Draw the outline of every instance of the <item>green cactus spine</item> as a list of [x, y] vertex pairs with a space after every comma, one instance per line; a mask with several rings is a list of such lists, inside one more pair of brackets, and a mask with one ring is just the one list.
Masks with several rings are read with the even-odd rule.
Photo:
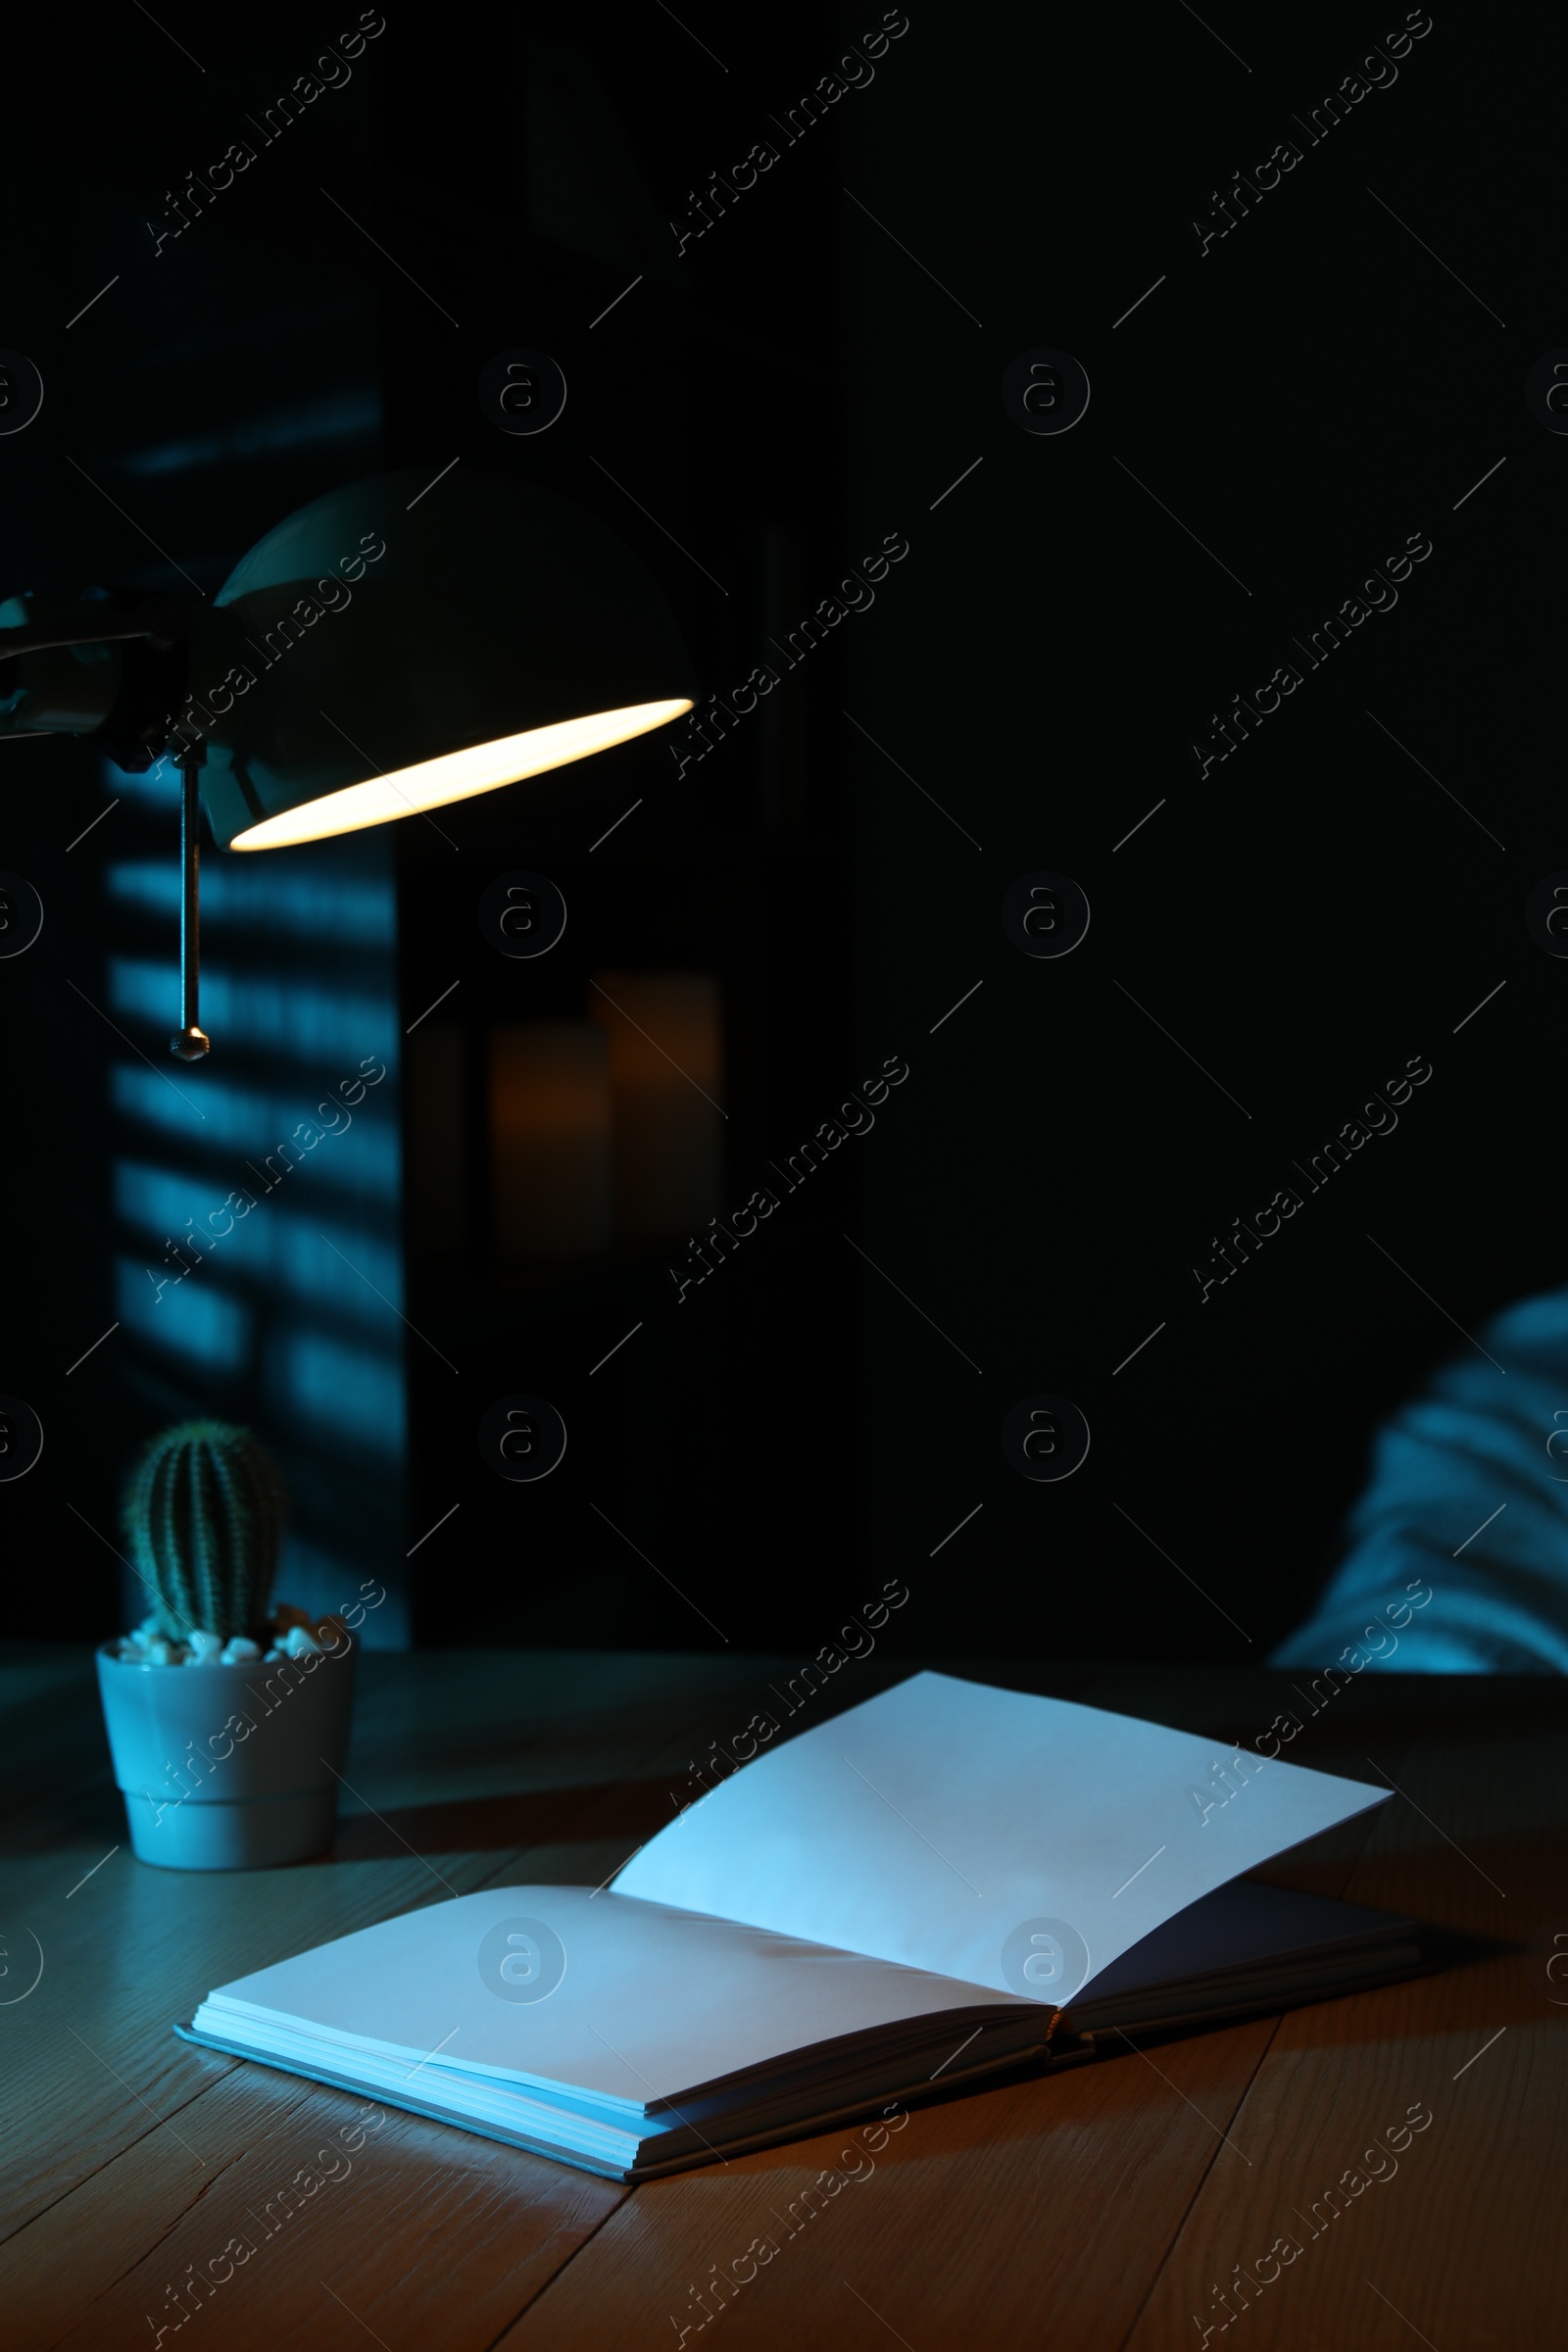
[[195, 1420], [169, 1429], [150, 1442], [137, 1465], [125, 1501], [124, 1529], [135, 1572], [156, 1597], [161, 1632], [182, 1640], [197, 1630], [227, 1639], [250, 1635], [259, 1627], [270, 1596], [281, 1525], [281, 1494], [275, 1471], [253, 1432], [212, 1420]]

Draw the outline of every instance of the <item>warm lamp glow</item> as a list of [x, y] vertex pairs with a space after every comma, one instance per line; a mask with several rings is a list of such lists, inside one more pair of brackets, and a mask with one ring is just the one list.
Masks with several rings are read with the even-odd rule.
[[503, 1257], [564, 1259], [604, 1251], [613, 1237], [613, 1199], [609, 1041], [603, 1027], [588, 1021], [537, 1019], [519, 1025], [497, 1028], [491, 1035], [490, 1101], [496, 1238]]
[[579, 760], [670, 721], [694, 707], [688, 698], [643, 704], [552, 724], [458, 751], [327, 794], [253, 825], [231, 840], [233, 851], [251, 851], [289, 846], [374, 825], [474, 796]]
[[622, 1237], [640, 1241], [667, 1241], [700, 1230], [722, 1210], [724, 1072], [720, 988], [714, 975], [689, 972], [604, 971], [590, 977], [589, 1016], [609, 1032], [616, 1224]]

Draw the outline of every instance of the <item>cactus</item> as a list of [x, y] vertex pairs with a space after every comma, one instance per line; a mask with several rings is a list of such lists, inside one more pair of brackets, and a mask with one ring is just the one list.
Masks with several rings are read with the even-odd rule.
[[186, 1641], [195, 1630], [222, 1639], [251, 1635], [265, 1615], [275, 1571], [281, 1519], [281, 1493], [274, 1468], [253, 1433], [241, 1427], [197, 1419], [169, 1429], [150, 1442], [140, 1458], [126, 1496], [123, 1522], [133, 1568], [155, 1596], [161, 1629], [168, 1636]]

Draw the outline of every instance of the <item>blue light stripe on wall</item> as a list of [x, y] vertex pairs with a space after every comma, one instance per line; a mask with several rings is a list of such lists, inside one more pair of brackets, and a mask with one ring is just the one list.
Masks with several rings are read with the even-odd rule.
[[337, 1340], [304, 1330], [283, 1335], [270, 1352], [268, 1383], [277, 1411], [301, 1425], [346, 1438], [366, 1449], [401, 1459], [406, 1438], [406, 1406], [401, 1361], [351, 1348]]
[[[338, 1124], [297, 1167], [300, 1178], [395, 1205], [400, 1192], [400, 1153], [395, 1115], [369, 1095], [356, 1110], [338, 1102], [329, 1107]], [[231, 1181], [258, 1189], [238, 1153], [256, 1152], [258, 1136], [271, 1139], [265, 1149], [274, 1153], [303, 1121], [314, 1120], [318, 1130], [326, 1123], [315, 1118], [316, 1106], [303, 1095], [245, 1090], [208, 1075], [202, 1081], [200, 1144], [207, 1151], [226, 1151], [232, 1157]], [[124, 1118], [175, 1133], [191, 1143], [192, 1113], [157, 1071], [142, 1064], [118, 1063], [111, 1072], [111, 1102]], [[184, 1214], [202, 1215], [225, 1195], [222, 1191]]]
[[[96, 1000], [147, 1057], [110, 1060], [107, 1092], [114, 1128], [112, 1281], [135, 1431], [193, 1413], [250, 1423], [276, 1456], [289, 1501], [289, 1534], [275, 1594], [304, 1608], [340, 1608], [371, 1580], [388, 1595], [363, 1629], [371, 1646], [399, 1646], [409, 1639], [404, 1511], [405, 1358], [395, 890], [390, 843], [365, 835], [262, 857], [204, 858], [202, 1013], [215, 1047], [210, 1061], [178, 1070], [164, 1057], [177, 1018], [177, 777], [169, 766], [135, 777], [106, 763], [105, 790], [123, 804], [103, 828], [121, 854], [104, 866], [105, 973]], [[141, 1594], [126, 1590], [125, 1604], [139, 1620]], [[177, 1250], [194, 1264], [181, 1280]]]
[[[272, 1054], [332, 1063], [333, 1078], [353, 1077], [361, 1060], [393, 1060], [397, 1048], [396, 1019], [390, 1001], [365, 995], [341, 993], [323, 986], [235, 975], [205, 960], [201, 978], [203, 1026], [229, 1044], [263, 1046]], [[112, 956], [109, 961], [110, 1009], [167, 1031], [177, 1024], [177, 975], [167, 962]]]
[[[224, 858], [215, 853], [204, 859], [201, 880], [201, 915], [204, 934], [239, 928], [348, 943], [391, 946], [396, 913], [387, 891], [379, 881], [302, 876], [292, 858], [283, 865], [273, 853]], [[114, 862], [106, 870], [106, 885], [113, 899], [177, 919], [180, 877], [176, 863], [167, 859]]]
[[232, 1373], [243, 1364], [252, 1343], [253, 1317], [245, 1305], [211, 1283], [201, 1288], [192, 1280], [158, 1295], [143, 1262], [122, 1255], [116, 1260], [116, 1311], [122, 1326], [163, 1349], [194, 1359], [201, 1366]]

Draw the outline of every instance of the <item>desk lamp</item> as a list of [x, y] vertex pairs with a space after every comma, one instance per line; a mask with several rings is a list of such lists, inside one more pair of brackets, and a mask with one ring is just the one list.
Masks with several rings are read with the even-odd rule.
[[414, 470], [379, 477], [327, 494], [289, 516], [247, 553], [214, 599], [46, 601], [15, 596], [0, 604], [0, 736], [93, 735], [127, 773], [174, 760], [181, 772], [181, 1027], [170, 1044], [175, 1057], [196, 1061], [211, 1048], [199, 1025], [199, 808], [221, 850], [259, 853], [419, 813], [571, 762], [679, 717], [696, 699], [691, 665], [661, 589], [649, 571], [607, 526], [553, 494], [504, 479], [455, 472], [433, 484]]

